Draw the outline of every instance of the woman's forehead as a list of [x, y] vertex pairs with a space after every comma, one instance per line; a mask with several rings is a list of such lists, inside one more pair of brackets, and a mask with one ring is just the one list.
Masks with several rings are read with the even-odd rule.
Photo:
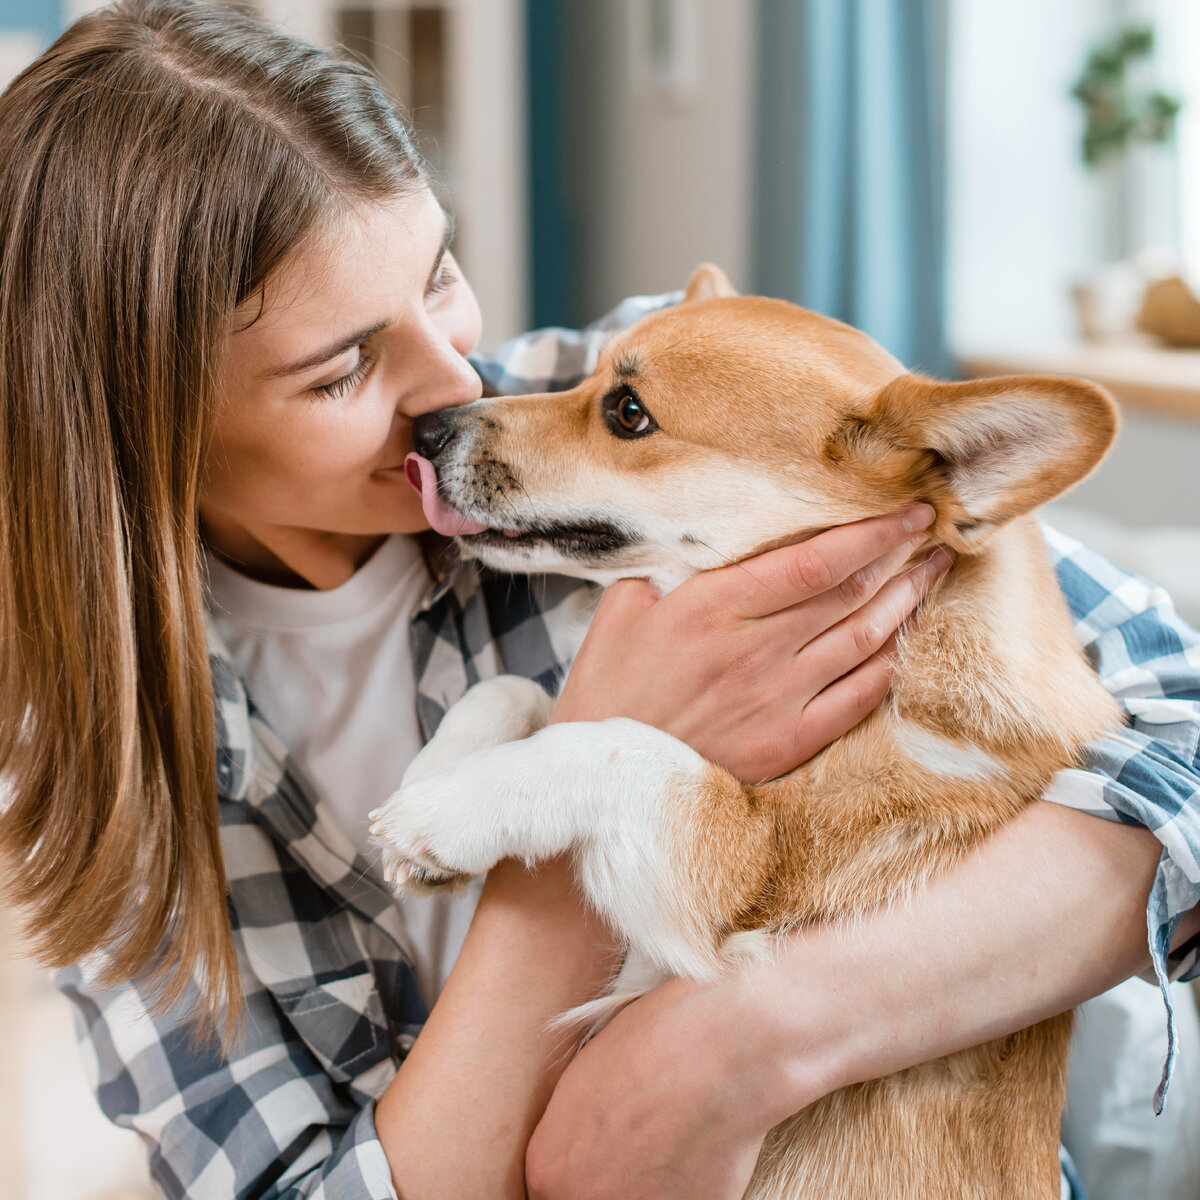
[[338, 214], [314, 230], [267, 281], [261, 297], [250, 297], [243, 306], [248, 322], [236, 325], [235, 339], [285, 352], [296, 338], [327, 338], [338, 329], [371, 325], [423, 298], [430, 268], [443, 242], [448, 219], [431, 192], [424, 190], [385, 204], [368, 203]]

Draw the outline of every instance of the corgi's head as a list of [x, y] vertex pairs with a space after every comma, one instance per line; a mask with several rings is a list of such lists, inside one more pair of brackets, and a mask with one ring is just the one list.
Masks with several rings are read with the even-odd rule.
[[571, 573], [607, 583], [622, 576], [643, 575], [666, 588], [697, 572], [855, 520], [925, 500], [938, 512], [931, 535], [962, 553], [977, 552], [997, 528], [1063, 492], [1097, 465], [1116, 433], [1116, 406], [1098, 386], [1079, 380], [1029, 376], [946, 383], [910, 374], [866, 334], [783, 301], [737, 296], [719, 269], [705, 266], [694, 274], [682, 304], [650, 314], [610, 344], [593, 375], [569, 392], [487, 400], [418, 417], [409, 472], [434, 529], [460, 535], [465, 550], [499, 570]]

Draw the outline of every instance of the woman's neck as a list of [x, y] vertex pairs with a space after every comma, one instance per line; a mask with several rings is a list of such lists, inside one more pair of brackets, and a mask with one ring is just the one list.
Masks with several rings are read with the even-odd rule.
[[386, 539], [386, 535], [339, 534], [282, 526], [254, 526], [235, 521], [220, 513], [204, 511], [201, 518], [203, 536], [208, 548], [239, 572], [259, 581], [277, 586], [329, 590], [346, 582]]

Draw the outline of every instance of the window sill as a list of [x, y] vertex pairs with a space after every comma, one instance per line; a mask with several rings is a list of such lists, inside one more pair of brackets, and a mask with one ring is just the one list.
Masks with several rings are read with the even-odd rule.
[[1103, 385], [1124, 406], [1200, 422], [1200, 349], [1172, 349], [1150, 340], [1131, 337], [1127, 340], [1066, 343], [1023, 347], [974, 347], [962, 349], [956, 356], [961, 374], [967, 378], [1014, 374], [1047, 374], [1085, 377]]

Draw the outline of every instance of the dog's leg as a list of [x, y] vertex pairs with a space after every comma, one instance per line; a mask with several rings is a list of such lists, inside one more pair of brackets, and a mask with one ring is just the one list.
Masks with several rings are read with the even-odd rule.
[[390, 848], [402, 882], [480, 873], [508, 855], [534, 862], [571, 850], [576, 857], [580, 882], [590, 901], [622, 936], [668, 973], [710, 977], [720, 966], [720, 948], [735, 919], [761, 886], [770, 857], [773, 817], [735, 779], [671, 736], [632, 720], [614, 719], [602, 722], [552, 725], [524, 740], [474, 752], [435, 773], [407, 781], [381, 811], [373, 831]]
[[401, 786], [428, 776], [475, 751], [525, 738], [547, 724], [555, 700], [533, 681], [519, 676], [503, 675], [476, 684], [445, 714], [435, 734], [411, 761], [401, 781]]
[[[476, 684], [445, 714], [435, 734], [410, 762], [401, 782], [401, 787], [435, 775], [457, 761], [473, 753], [508, 742], [519, 741], [545, 725], [553, 708], [554, 699], [532, 680], [516, 676], [499, 676]], [[385, 878], [413, 888], [434, 888], [459, 881], [462, 876], [431, 871], [403, 858], [388, 841], [382, 841], [382, 859]], [[369, 815], [377, 825], [385, 819], [390, 801]]]

